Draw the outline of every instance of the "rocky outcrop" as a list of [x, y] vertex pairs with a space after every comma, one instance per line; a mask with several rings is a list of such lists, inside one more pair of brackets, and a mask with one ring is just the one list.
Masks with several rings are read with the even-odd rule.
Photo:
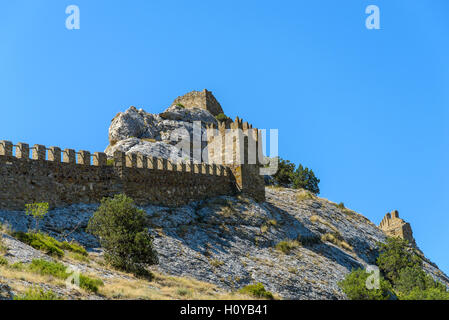
[[198, 108], [194, 108], [188, 109], [177, 105], [173, 105], [160, 114], [153, 114], [145, 112], [143, 109], [138, 110], [134, 107], [131, 107], [124, 112], [121, 112], [113, 119], [109, 128], [109, 145], [104, 152], [111, 158], [116, 150], [130, 153], [135, 152], [139, 152], [148, 156], [158, 157], [176, 161], [182, 159], [190, 158], [190, 154], [183, 153], [177, 145], [183, 137], [192, 137], [196, 120], [200, 125], [198, 127], [203, 137], [202, 146], [204, 148], [206, 144], [206, 125], [217, 124], [217, 121], [209, 111]]

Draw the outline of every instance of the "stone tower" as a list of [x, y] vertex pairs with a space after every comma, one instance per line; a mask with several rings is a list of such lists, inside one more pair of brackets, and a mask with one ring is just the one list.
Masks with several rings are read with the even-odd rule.
[[175, 99], [172, 105], [181, 104], [186, 108], [190, 109], [193, 108], [198, 108], [208, 110], [213, 116], [217, 116], [218, 114], [223, 113], [222, 107], [221, 106], [214, 96], [211, 91], [205, 89], [202, 91], [192, 91], [186, 94]]
[[240, 192], [253, 198], [257, 201], [265, 201], [265, 186], [263, 177], [260, 173], [262, 150], [262, 139], [259, 130], [244, 122], [237, 117], [235, 121], [227, 121], [219, 122], [218, 128], [213, 125], [207, 126], [208, 148], [208, 155], [209, 163], [216, 164], [220, 164], [229, 167], [235, 178], [236, 185]]
[[381, 222], [379, 227], [387, 236], [394, 237], [398, 237], [406, 240], [412, 245], [416, 248], [416, 244], [410, 224], [399, 217], [399, 214], [397, 210], [395, 210], [390, 213], [387, 213]]

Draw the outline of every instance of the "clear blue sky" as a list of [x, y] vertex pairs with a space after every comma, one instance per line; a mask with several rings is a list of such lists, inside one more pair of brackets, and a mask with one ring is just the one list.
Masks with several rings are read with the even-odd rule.
[[[154, 113], [162, 111], [179, 95], [194, 89], [211, 89], [230, 117], [240, 116], [260, 128], [279, 128], [280, 156], [312, 168], [321, 179], [322, 196], [360, 212], [377, 224], [388, 210], [398, 209], [402, 217], [410, 221], [418, 244], [429, 257], [449, 273], [449, 139], [448, 105], [449, 101], [449, 5], [448, 0], [296, 1], [187, 1], [17, 0], [0, 3], [0, 139], [99, 151], [107, 146], [107, 132], [110, 121], [116, 113], [132, 105]], [[65, 27], [65, 8], [72, 3], [78, 5], [81, 12], [81, 29], [69, 31]], [[370, 3], [380, 7], [381, 30], [366, 30], [365, 25], [365, 9]]]

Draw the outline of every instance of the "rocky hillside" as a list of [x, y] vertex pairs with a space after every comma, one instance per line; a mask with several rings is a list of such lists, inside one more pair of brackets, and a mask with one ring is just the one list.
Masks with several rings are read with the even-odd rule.
[[[374, 263], [376, 242], [385, 240], [385, 236], [372, 222], [354, 211], [340, 207], [328, 200], [316, 197], [307, 192], [280, 188], [266, 188], [267, 202], [257, 203], [246, 197], [220, 197], [193, 203], [176, 209], [167, 207], [149, 206], [142, 208], [148, 213], [148, 225], [155, 238], [155, 247], [159, 255], [160, 264], [153, 269], [161, 277], [176, 276], [180, 279], [193, 278], [209, 283], [211, 292], [224, 295], [249, 283], [260, 282], [269, 290], [284, 299], [346, 299], [336, 283], [354, 268], [363, 267]], [[110, 279], [121, 279], [121, 284], [136, 280], [130, 276], [106, 269], [95, 261], [101, 261], [101, 251], [95, 239], [84, 231], [88, 221], [98, 206], [81, 204], [50, 211], [41, 224], [44, 231], [60, 239], [76, 240], [91, 250], [92, 264], [77, 264], [81, 269], [106, 281]], [[5, 256], [11, 263], [18, 262], [29, 263], [34, 256], [41, 253], [3, 234], [8, 250]], [[0, 222], [14, 230], [26, 230], [32, 227], [32, 220], [22, 212], [0, 211]], [[425, 260], [425, 270], [435, 278], [449, 286], [449, 278], [429, 261]], [[2, 274], [0, 282], [14, 287], [18, 282]], [[114, 298], [114, 295], [103, 295], [90, 298]], [[147, 285], [164, 290], [159, 283], [151, 284]], [[63, 292], [73, 299], [78, 296]]]

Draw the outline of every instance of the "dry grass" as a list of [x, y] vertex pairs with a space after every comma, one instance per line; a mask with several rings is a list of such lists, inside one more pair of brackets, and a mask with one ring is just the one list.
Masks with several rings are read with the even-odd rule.
[[338, 233], [338, 229], [333, 225], [329, 222], [322, 218], [317, 215], [314, 215], [310, 217], [310, 221], [313, 223], [317, 223], [318, 222], [326, 226], [332, 230], [336, 233]]
[[199, 281], [195, 279], [167, 276], [156, 273], [153, 281], [149, 282], [135, 278], [127, 279], [117, 278], [107, 282], [104, 287], [100, 288], [100, 294], [112, 299], [134, 299], [157, 300], [172, 300], [176, 299], [187, 300], [193, 299], [204, 300], [223, 300], [232, 299], [243, 300], [252, 299], [251, 297], [237, 293], [227, 292], [222, 291], [212, 284]]
[[26, 269], [22, 270], [17, 268], [13, 268], [6, 266], [0, 266], [0, 273], [1, 277], [14, 280], [20, 280], [29, 282], [37, 284], [43, 283], [55, 285], [65, 285], [64, 281], [56, 278], [52, 276], [42, 275], [25, 270]]
[[[155, 273], [153, 281], [148, 281], [111, 269], [117, 276], [113, 278], [103, 279], [105, 285], [100, 287], [98, 294], [109, 299], [134, 299], [157, 300], [176, 300], [181, 299], [188, 300], [192, 299], [207, 300], [248, 300], [253, 298], [246, 295], [234, 292], [227, 292], [212, 284], [188, 278], [169, 276]], [[65, 281], [51, 276], [42, 275], [28, 271], [26, 268], [6, 266], [0, 266], [0, 276], [5, 279], [8, 279], [11, 286], [16, 292], [23, 293], [30, 287], [23, 284], [23, 280], [38, 287], [44, 284], [58, 288], [65, 288]], [[76, 291], [76, 298], [82, 299], [87, 297], [90, 294], [81, 289]]]
[[301, 189], [296, 195], [296, 200], [299, 202], [307, 200], [316, 200], [317, 198], [315, 195], [308, 191], [303, 189]]
[[342, 237], [339, 233], [332, 234], [330, 233], [325, 233], [327, 234], [322, 235], [321, 240], [324, 242], [328, 241], [338, 246], [339, 247], [348, 251], [353, 251], [353, 247], [348, 244]]

